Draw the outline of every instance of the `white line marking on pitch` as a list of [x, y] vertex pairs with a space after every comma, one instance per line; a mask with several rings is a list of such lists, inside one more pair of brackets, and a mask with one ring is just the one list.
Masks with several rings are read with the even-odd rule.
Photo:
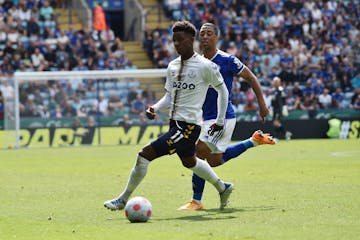
[[360, 151], [344, 151], [340, 152], [331, 152], [331, 155], [337, 157], [344, 157], [359, 156], [360, 158]]

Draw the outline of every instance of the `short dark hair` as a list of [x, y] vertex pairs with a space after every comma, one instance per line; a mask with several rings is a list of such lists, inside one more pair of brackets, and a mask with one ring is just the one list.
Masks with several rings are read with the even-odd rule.
[[216, 36], [220, 36], [220, 30], [215, 24], [208, 22], [206, 23], [204, 23], [201, 27], [201, 28], [204, 27], [209, 27], [213, 28], [214, 32], [215, 32]]
[[178, 21], [176, 22], [175, 22], [172, 28], [172, 31], [173, 33], [178, 32], [184, 32], [190, 34], [194, 37], [195, 37], [197, 30], [196, 32], [196, 27], [191, 23], [188, 21]]

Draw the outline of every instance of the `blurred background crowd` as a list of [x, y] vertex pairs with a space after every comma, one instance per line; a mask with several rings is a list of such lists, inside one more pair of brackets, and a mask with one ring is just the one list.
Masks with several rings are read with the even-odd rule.
[[[145, 27], [144, 32], [143, 47], [156, 68], [166, 68], [169, 62], [177, 56], [172, 43], [171, 28], [174, 20], [189, 20], [199, 29], [204, 22], [213, 22], [219, 26], [221, 34], [219, 49], [235, 55], [254, 72], [263, 86], [265, 97], [269, 104], [272, 96], [271, 81], [276, 76], [280, 77], [286, 93], [286, 103], [289, 110], [335, 109], [360, 109], [360, 3], [356, 0], [339, 1], [331, 0], [314, 1], [282, 0], [203, 0], [186, 0], [176, 4], [170, 4], [171, 1], [159, 1], [160, 6], [166, 10], [169, 23], [167, 28], [160, 27], [153, 29]], [[0, 70], [2, 76], [11, 76], [14, 72], [37, 71], [70, 71], [128, 69], [136, 69], [124, 48], [122, 39], [114, 34], [113, 30], [106, 26], [98, 30], [94, 23], [92, 28], [73, 29], [70, 24], [67, 30], [59, 29], [54, 8], [64, 7], [63, 1], [55, 0], [0, 0]], [[147, 105], [152, 104], [156, 99], [154, 91], [149, 84], [144, 90], [135, 79], [126, 79], [100, 82], [83, 79], [70, 81], [29, 82], [20, 86], [20, 116], [51, 118], [67, 116], [80, 117], [99, 115], [129, 118], [129, 114], [142, 119]], [[237, 112], [257, 112], [256, 96], [242, 79], [235, 79], [232, 96], [232, 101]], [[2, 99], [13, 96], [14, 91], [6, 80], [0, 83], [0, 113], [3, 106]], [[97, 88], [101, 88], [100, 94], [96, 94]], [[198, 40], [195, 47], [200, 51]]]
[[[287, 94], [286, 100], [289, 110], [302, 109], [352, 108], [359, 109], [360, 75], [360, 3], [354, 0], [348, 1], [325, 0], [321, 1], [293, 1], [270, 0], [256, 1], [223, 0], [219, 1], [185, 1], [179, 6], [167, 6], [169, 17], [173, 20], [189, 20], [199, 29], [204, 22], [212, 22], [219, 26], [221, 33], [221, 39], [219, 43], [219, 49], [235, 55], [255, 73], [264, 87], [266, 96], [269, 101], [271, 97], [271, 81], [276, 76], [280, 77]], [[152, 32], [145, 32], [145, 46], [152, 49], [151, 54], [158, 67], [165, 67], [176, 55], [169, 30], [159, 28]], [[249, 89], [249, 85], [239, 80], [234, 82], [233, 95], [233, 103], [238, 111], [253, 111], [257, 109], [254, 94]]]

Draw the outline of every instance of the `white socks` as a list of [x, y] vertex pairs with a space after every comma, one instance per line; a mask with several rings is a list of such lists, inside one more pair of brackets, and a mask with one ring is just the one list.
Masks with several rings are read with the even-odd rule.
[[130, 196], [146, 175], [148, 166], [150, 162], [150, 161], [146, 159], [139, 155], [138, 156], [137, 161], [130, 174], [127, 185], [124, 191], [120, 196], [120, 197], [126, 201], [127, 201]]
[[218, 192], [222, 192], [225, 190], [225, 186], [224, 182], [219, 179], [219, 178], [208, 163], [196, 157], [196, 165], [192, 168], [191, 169], [195, 174], [209, 182], [213, 184], [218, 191]]
[[259, 145], [259, 143], [252, 139], [254, 138], [250, 137], [249, 139], [253, 144], [254, 148], [255, 147]]
[[[139, 154], [136, 163], [131, 172], [125, 190], [119, 195], [123, 200], [127, 201], [132, 193], [137, 187], [146, 175], [148, 167], [150, 161], [142, 157]], [[225, 186], [224, 182], [219, 179], [219, 178], [208, 163], [196, 157], [196, 164], [191, 170], [196, 174], [207, 181], [213, 184], [219, 193], [225, 191]]]

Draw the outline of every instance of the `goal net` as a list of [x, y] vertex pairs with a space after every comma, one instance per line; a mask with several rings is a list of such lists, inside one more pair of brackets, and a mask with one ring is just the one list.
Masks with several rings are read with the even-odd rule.
[[165, 69], [135, 69], [131, 70], [62, 71], [46, 72], [17, 72], [10, 78], [2, 78], [0, 84], [3, 94], [3, 125], [0, 131], [0, 148], [51, 147], [87, 145], [143, 144], [153, 139], [166, 130], [167, 124], [167, 114], [162, 112], [154, 122], [146, 119], [144, 111], [146, 107], [153, 103], [164, 94]]

